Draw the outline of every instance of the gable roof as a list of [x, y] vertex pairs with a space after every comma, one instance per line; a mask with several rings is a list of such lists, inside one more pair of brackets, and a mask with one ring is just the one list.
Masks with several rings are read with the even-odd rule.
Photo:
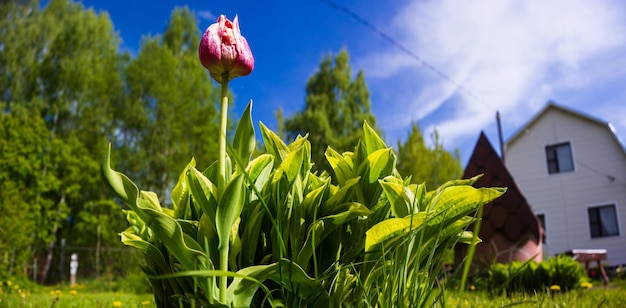
[[612, 137], [626, 155], [626, 149], [617, 135], [614, 127], [611, 123], [592, 116], [555, 103], [553, 101], [549, 101], [545, 106], [530, 119], [527, 123], [522, 126], [510, 137], [505, 141], [505, 145], [508, 145], [514, 142], [523, 135], [523, 134], [549, 111], [554, 110], [576, 117], [580, 119], [605, 128], [609, 131]]
[[470, 178], [479, 174], [484, 174], [472, 186], [477, 187], [507, 187], [507, 191], [500, 197], [485, 206], [483, 212], [483, 219], [479, 235], [483, 242], [488, 242], [497, 231], [503, 235], [514, 244], [528, 234], [533, 234], [536, 239], [540, 239], [540, 226], [537, 219], [513, 178], [483, 132], [481, 133], [471, 157], [464, 171], [463, 178]]

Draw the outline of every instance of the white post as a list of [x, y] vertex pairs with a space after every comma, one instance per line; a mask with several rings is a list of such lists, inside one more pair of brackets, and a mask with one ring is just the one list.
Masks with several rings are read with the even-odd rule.
[[74, 285], [76, 282], [76, 275], [78, 266], [77, 255], [75, 253], [71, 255], [70, 268], [70, 287], [74, 286]]

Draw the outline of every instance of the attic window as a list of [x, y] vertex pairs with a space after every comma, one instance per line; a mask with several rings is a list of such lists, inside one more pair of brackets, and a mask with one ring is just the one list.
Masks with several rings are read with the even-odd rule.
[[548, 169], [549, 174], [552, 174], [566, 172], [574, 170], [574, 166], [571, 149], [571, 144], [568, 142], [558, 144], [546, 146], [546, 154]]
[[593, 207], [588, 207], [588, 213], [590, 230], [591, 238], [598, 238], [602, 237], [615, 236], [619, 235], [619, 230], [616, 212], [615, 204], [606, 205]]

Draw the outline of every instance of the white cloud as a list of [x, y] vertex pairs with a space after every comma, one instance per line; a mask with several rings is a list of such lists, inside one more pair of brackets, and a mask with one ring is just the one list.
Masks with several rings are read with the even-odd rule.
[[204, 20], [213, 21], [217, 20], [217, 16], [212, 13], [211, 11], [207, 10], [202, 10], [204, 11], [199, 11], [197, 12], [197, 16]]
[[[382, 122], [383, 130], [397, 131], [397, 127], [405, 127], [408, 132], [411, 121], [437, 116], [436, 128], [447, 143], [456, 144], [461, 138], [474, 137], [484, 127], [493, 123], [495, 111], [499, 110], [510, 123], [521, 125], [558, 92], [568, 91], [573, 93], [593, 86], [599, 80], [626, 79], [625, 70], [615, 70], [615, 57], [624, 58], [626, 45], [626, 4], [616, 1], [555, 0], [551, 1], [533, 0], [521, 1], [507, 0], [458, 1], [445, 0], [441, 1], [412, 1], [393, 18], [391, 33], [403, 45], [470, 92], [458, 88], [418, 61], [392, 45], [359, 60], [370, 83], [384, 82], [398, 87], [393, 91], [397, 97], [409, 102], [407, 108], [384, 108], [393, 113], [382, 116], [395, 120]], [[436, 112], [444, 104], [454, 104], [453, 112], [443, 114]], [[414, 80], [413, 84], [398, 80]], [[584, 90], [590, 96], [592, 91]]]

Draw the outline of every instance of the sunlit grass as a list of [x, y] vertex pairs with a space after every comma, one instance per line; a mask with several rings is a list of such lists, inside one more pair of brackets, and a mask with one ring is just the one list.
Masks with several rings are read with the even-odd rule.
[[53, 307], [57, 308], [72, 307], [88, 307], [92, 308], [107, 307], [156, 307], [152, 294], [111, 293], [85, 293], [74, 290], [68, 290], [66, 293], [58, 289], [52, 291], [27, 294], [23, 296], [18, 294], [12, 294], [0, 297], [0, 307], [22, 307], [26, 308], [31, 307]]
[[586, 289], [567, 292], [558, 292], [556, 287], [544, 292], [538, 292], [534, 294], [523, 294], [519, 293], [493, 297], [489, 296], [487, 290], [481, 290], [467, 291], [462, 293], [452, 290], [448, 290], [446, 294], [446, 307], [507, 307], [511, 306], [518, 307], [626, 307], [626, 282], [622, 280], [615, 280], [608, 286], [604, 286], [599, 282]]
[[[507, 307], [511, 306], [518, 307], [626, 307], [626, 282], [622, 280], [613, 280], [609, 286], [604, 286], [600, 283], [595, 283], [590, 289], [577, 290], [569, 292], [550, 292], [550, 290], [533, 294], [512, 294], [508, 296], [490, 297], [486, 291], [475, 288], [462, 293], [454, 290], [446, 291], [445, 300], [437, 305], [448, 307]], [[92, 308], [107, 307], [156, 307], [151, 294], [139, 294], [113, 292], [101, 293], [90, 293], [86, 290], [47, 288], [32, 294], [9, 294], [5, 293], [0, 296], [0, 307], [53, 307], [57, 308], [70, 307], [88, 307]]]

